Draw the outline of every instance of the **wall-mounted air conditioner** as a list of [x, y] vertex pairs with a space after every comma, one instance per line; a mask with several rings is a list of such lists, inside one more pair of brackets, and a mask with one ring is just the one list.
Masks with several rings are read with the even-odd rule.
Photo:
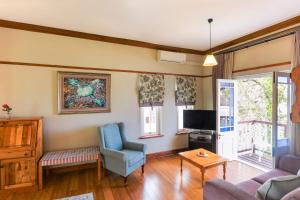
[[182, 63], [186, 63], [186, 54], [184, 53], [171, 52], [167, 51], [158, 50], [157, 53], [157, 60], [161, 62], [167, 62]]

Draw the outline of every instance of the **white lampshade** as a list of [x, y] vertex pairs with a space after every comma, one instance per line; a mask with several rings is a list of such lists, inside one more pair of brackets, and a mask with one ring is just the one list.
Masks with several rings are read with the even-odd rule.
[[211, 67], [212, 66], [216, 66], [218, 64], [214, 56], [215, 55], [209, 54], [208, 54], [205, 59], [204, 64], [203, 62], [203, 66], [207, 66]]

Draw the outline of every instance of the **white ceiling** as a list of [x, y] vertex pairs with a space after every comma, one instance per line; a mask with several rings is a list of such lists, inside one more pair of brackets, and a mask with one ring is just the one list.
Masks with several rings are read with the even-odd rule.
[[300, 0], [0, 0], [0, 19], [10, 20], [78, 31], [123, 38], [171, 46], [201, 50], [205, 50], [209, 48], [209, 27], [207, 19], [213, 16], [213, 46], [215, 46], [247, 34], [299, 15], [300, 15]]

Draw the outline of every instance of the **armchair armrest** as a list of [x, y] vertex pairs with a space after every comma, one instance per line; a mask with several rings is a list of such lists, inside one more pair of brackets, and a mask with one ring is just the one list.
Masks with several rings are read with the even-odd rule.
[[226, 181], [219, 179], [214, 179], [216, 180], [209, 181], [205, 184], [204, 191], [204, 200], [214, 200], [218, 199], [227, 200], [255, 200], [257, 199], [244, 191], [240, 189], [236, 186]]
[[120, 151], [112, 150], [114, 149], [108, 149], [106, 148], [102, 150], [102, 154], [105, 156], [113, 157], [117, 159], [125, 161], [126, 160], [125, 157], [125, 153], [124, 153]]
[[124, 147], [127, 149], [135, 150], [138, 151], [142, 151], [145, 155], [146, 151], [146, 145], [142, 143], [132, 142], [127, 141], [124, 143]]

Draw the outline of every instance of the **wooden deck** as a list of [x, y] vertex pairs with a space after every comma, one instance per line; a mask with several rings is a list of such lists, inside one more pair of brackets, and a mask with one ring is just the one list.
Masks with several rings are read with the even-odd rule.
[[266, 169], [272, 169], [272, 160], [264, 156], [262, 156], [261, 160], [259, 160], [259, 156], [255, 154], [249, 153], [248, 154], [240, 155], [237, 157], [242, 160], [258, 166]]
[[[153, 158], [149, 159], [145, 167], [145, 173], [142, 177], [141, 170], [137, 170], [128, 177], [128, 187], [123, 186], [123, 178], [114, 174], [110, 173], [99, 181], [97, 179], [97, 172], [96, 168], [70, 172], [51, 173], [45, 180], [44, 190], [36, 192], [20, 192], [16, 193], [5, 191], [0, 191], [0, 200], [51, 200], [59, 198], [93, 192], [95, 200], [137, 200], [141, 199], [170, 200], [176, 199], [181, 200], [188, 199], [203, 199], [203, 190], [201, 186], [201, 175], [200, 170], [189, 163], [185, 162], [183, 166], [183, 175], [180, 174], [180, 160], [178, 156], [170, 156], [161, 158]], [[237, 161], [228, 162], [227, 171], [227, 180], [233, 183], [237, 183], [263, 173], [264, 172]], [[207, 170], [205, 178], [206, 181], [215, 178], [223, 178], [223, 172], [222, 166]]]

